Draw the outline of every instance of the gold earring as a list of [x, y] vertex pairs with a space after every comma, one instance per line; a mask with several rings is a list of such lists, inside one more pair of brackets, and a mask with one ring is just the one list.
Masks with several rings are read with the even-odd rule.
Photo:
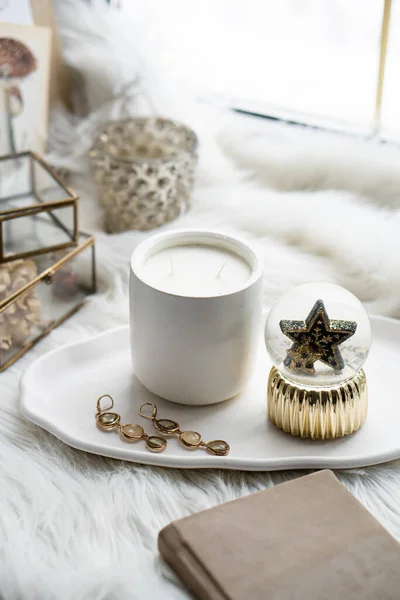
[[[180, 441], [184, 447], [191, 450], [195, 450], [199, 448], [205, 449], [213, 455], [224, 456], [228, 454], [230, 450], [229, 444], [223, 440], [213, 440], [207, 443], [202, 440], [201, 434], [195, 431], [187, 430], [182, 431], [178, 423], [174, 420], [162, 418], [163, 419], [157, 419], [157, 409], [156, 405], [150, 402], [145, 402], [139, 409], [139, 415], [152, 421], [156, 429], [165, 435], [178, 435]], [[151, 414], [142, 412], [145, 406], [151, 406], [152, 410]]]
[[[141, 440], [145, 440], [146, 445], [149, 450], [153, 452], [160, 452], [164, 451], [167, 445], [167, 440], [158, 436], [150, 436], [144, 432], [144, 428], [137, 424], [126, 424], [122, 425], [120, 422], [121, 418], [119, 414], [112, 411], [114, 404], [113, 398], [108, 393], [98, 397], [97, 404], [96, 423], [99, 428], [105, 431], [110, 431], [119, 428], [121, 439], [127, 442], [136, 442]], [[112, 402], [109, 406], [102, 408], [101, 403], [103, 398], [108, 398]]]

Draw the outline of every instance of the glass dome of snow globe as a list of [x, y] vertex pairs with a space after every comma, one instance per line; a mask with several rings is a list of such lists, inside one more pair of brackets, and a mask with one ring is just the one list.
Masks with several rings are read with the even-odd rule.
[[299, 386], [321, 388], [341, 385], [353, 377], [359, 372], [367, 358], [372, 339], [369, 318], [360, 301], [349, 291], [337, 285], [329, 283], [308, 283], [295, 288], [278, 300], [269, 313], [265, 328], [265, 343], [272, 362], [283, 377]]

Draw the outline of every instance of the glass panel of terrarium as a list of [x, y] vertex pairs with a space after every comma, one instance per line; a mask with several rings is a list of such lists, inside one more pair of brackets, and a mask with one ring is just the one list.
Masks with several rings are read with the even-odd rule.
[[[40, 302], [41, 310], [41, 315], [40, 328], [47, 328], [55, 322], [64, 317], [82, 303], [86, 296], [94, 291], [93, 268], [93, 246], [88, 246], [72, 258], [56, 269], [50, 280], [40, 282], [35, 289], [35, 293]], [[58, 261], [66, 254], [60, 251], [59, 253], [53, 253], [53, 258]]]
[[32, 162], [33, 168], [32, 178], [33, 188], [38, 201], [39, 202], [49, 202], [61, 200], [71, 197], [70, 191], [66, 188], [54, 177], [52, 173], [48, 171], [37, 161], [33, 160]]
[[22, 207], [36, 203], [32, 190], [31, 181], [31, 164], [29, 155], [24, 155], [17, 158], [13, 156], [0, 158], [0, 212], [14, 208]]
[[19, 214], [14, 218], [3, 221], [2, 226], [3, 252], [5, 257], [16, 255], [24, 254], [50, 248], [64, 244], [71, 243], [73, 237], [75, 217], [74, 212], [75, 207], [71, 200], [71, 203], [32, 215]]

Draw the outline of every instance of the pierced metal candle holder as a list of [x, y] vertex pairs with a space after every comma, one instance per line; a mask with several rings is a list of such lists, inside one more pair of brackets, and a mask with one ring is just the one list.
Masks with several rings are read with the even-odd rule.
[[141, 230], [150, 230], [175, 219], [189, 208], [195, 169], [197, 162], [197, 138], [194, 132], [182, 124], [159, 117], [129, 119], [110, 123], [101, 129], [89, 154], [91, 161], [95, 180], [100, 186], [100, 199], [105, 211], [105, 229], [111, 233], [132, 229]]

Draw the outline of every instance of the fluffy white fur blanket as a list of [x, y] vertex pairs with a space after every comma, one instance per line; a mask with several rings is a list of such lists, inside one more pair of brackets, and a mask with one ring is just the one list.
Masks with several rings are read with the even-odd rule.
[[[18, 381], [22, 372], [35, 358], [53, 348], [128, 322], [127, 286], [129, 257], [134, 247], [146, 234], [133, 231], [113, 236], [102, 233], [102, 217], [89, 174], [86, 153], [97, 125], [121, 114], [142, 114], [150, 110], [181, 119], [196, 129], [200, 139], [200, 160], [192, 210], [170, 227], [203, 226], [234, 232], [255, 242], [265, 255], [265, 308], [292, 285], [312, 280], [328, 280], [342, 284], [359, 296], [371, 312], [400, 317], [400, 177], [398, 149], [369, 142], [246, 118], [194, 104], [187, 89], [175, 81], [163, 62], [153, 20], [147, 20], [144, 3], [127, 2], [120, 12], [74, 1], [59, 0], [57, 7], [63, 46], [68, 62], [83, 76], [89, 116], [82, 120], [57, 113], [52, 122], [52, 149], [49, 160], [74, 172], [72, 184], [81, 195], [80, 206], [82, 224], [96, 233], [100, 292], [78, 313], [1, 376], [0, 449], [0, 596], [5, 600], [96, 600], [188, 597], [178, 582], [156, 555], [157, 532], [171, 520], [300, 475], [300, 472], [250, 473], [214, 471], [178, 471], [134, 465], [93, 456], [69, 448], [20, 416], [18, 409]], [[339, 478], [380, 521], [400, 540], [400, 461], [375, 467], [337, 472]]]

